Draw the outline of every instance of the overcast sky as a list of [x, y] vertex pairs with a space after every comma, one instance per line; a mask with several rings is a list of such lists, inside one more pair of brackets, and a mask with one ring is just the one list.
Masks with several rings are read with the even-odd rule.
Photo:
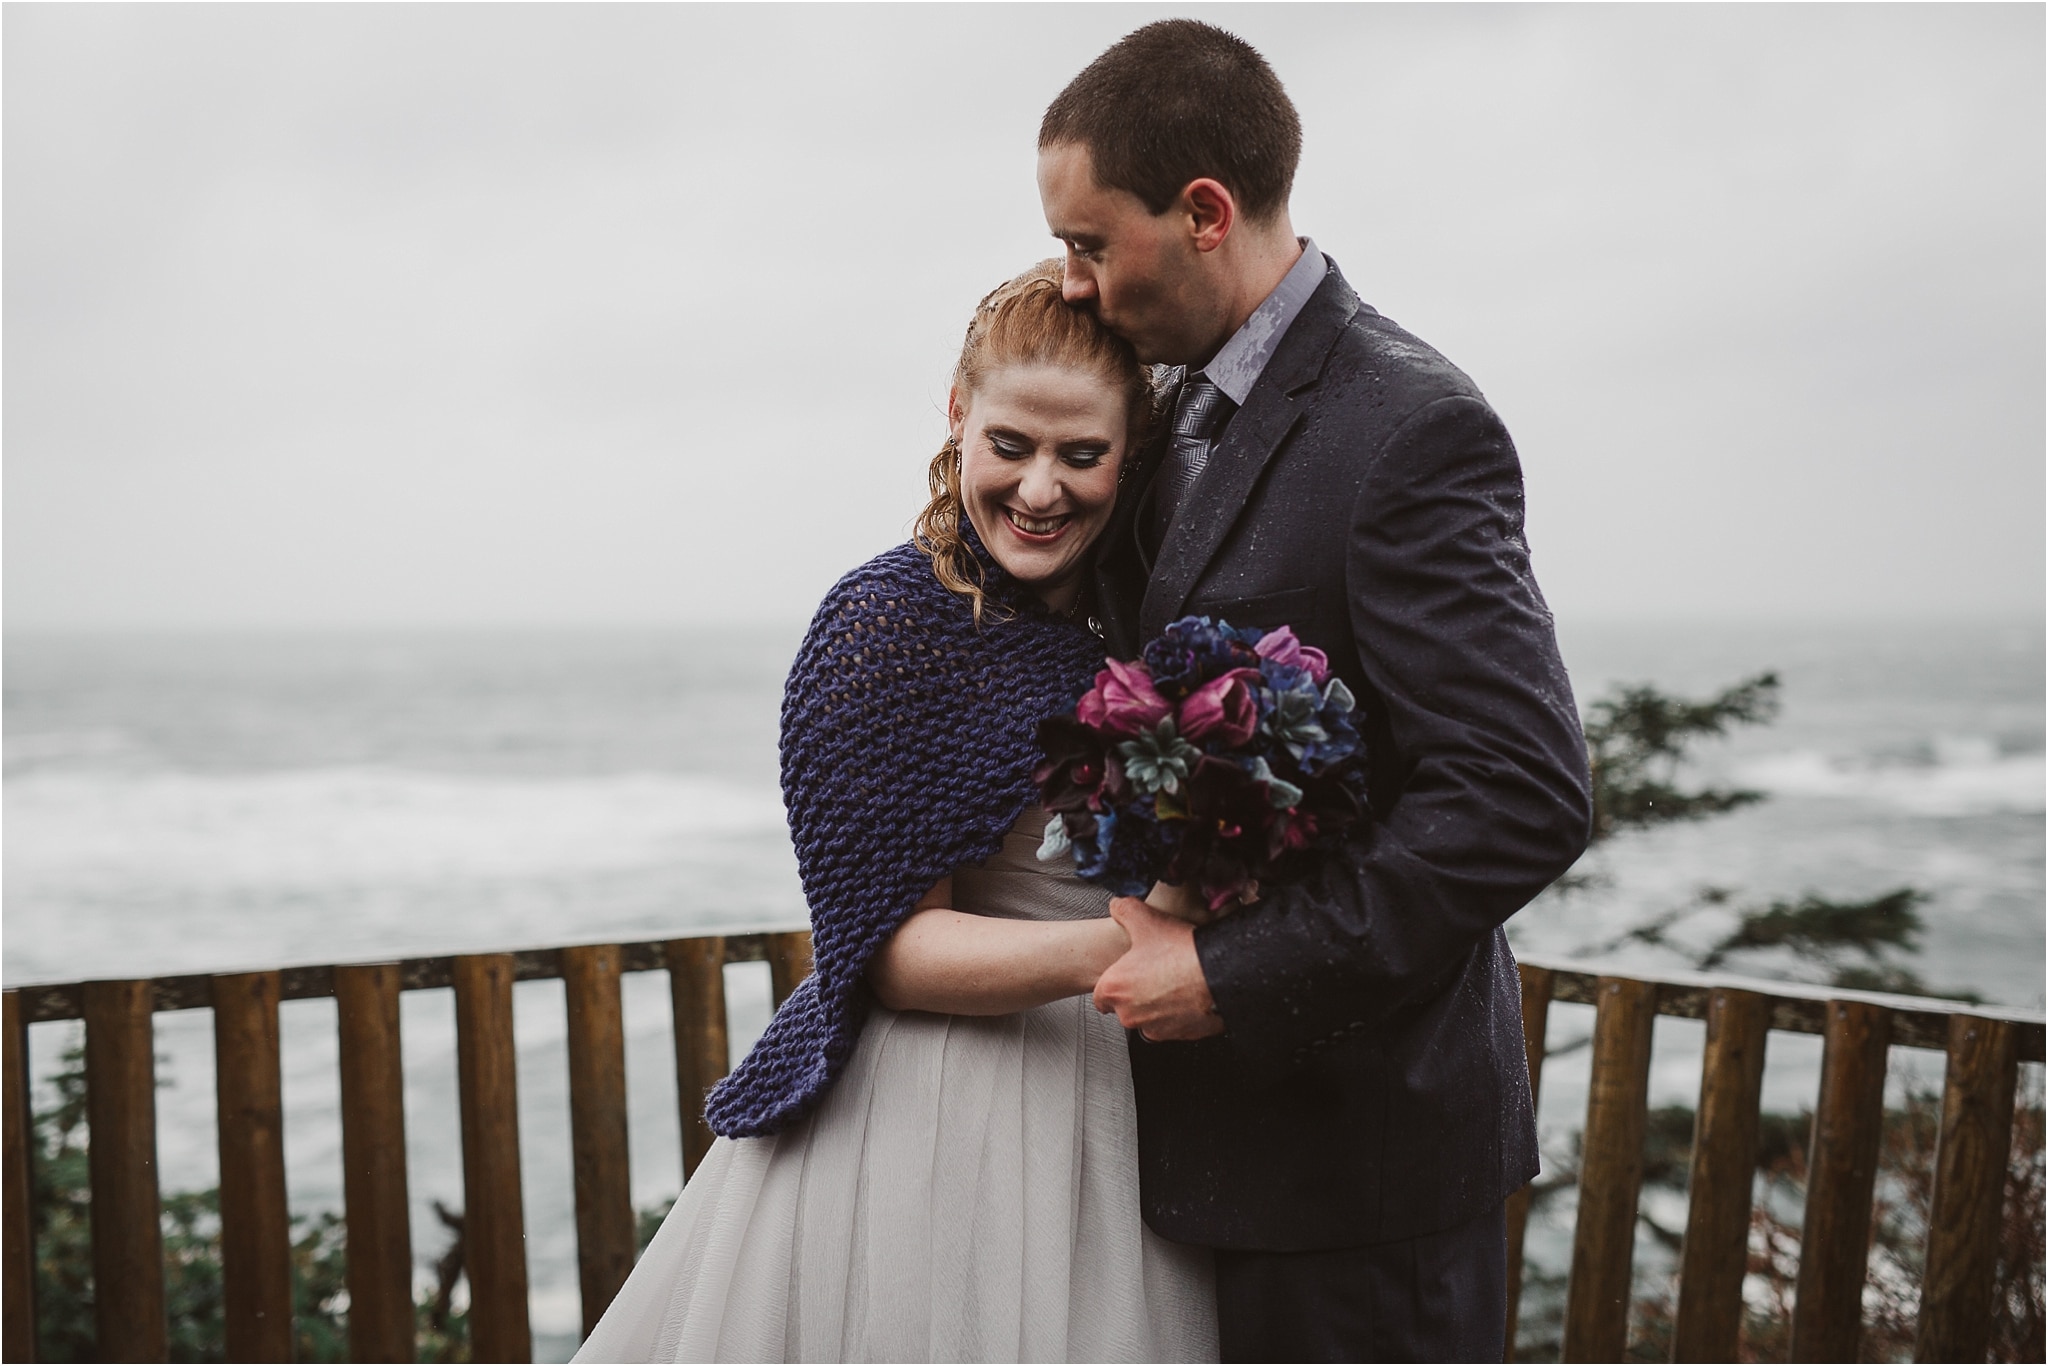
[[1273, 61], [1306, 125], [1293, 214], [1367, 299], [1465, 367], [1504, 415], [1524, 457], [1537, 572], [1561, 618], [2040, 614], [2044, 571], [2044, 11], [2039, 5], [1959, 6], [564, 7], [21, 5], [4, 9], [5, 607], [9, 626], [616, 624], [803, 617], [838, 574], [908, 533], [960, 332], [981, 293], [1052, 249], [1033, 185], [1035, 126], [1048, 99], [1107, 43], [1151, 17], [1190, 12], [1238, 31]]

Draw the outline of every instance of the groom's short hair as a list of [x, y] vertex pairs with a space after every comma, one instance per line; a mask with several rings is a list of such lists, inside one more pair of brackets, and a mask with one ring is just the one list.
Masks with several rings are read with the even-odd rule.
[[1190, 181], [1211, 177], [1229, 189], [1249, 219], [1267, 220], [1286, 205], [1302, 145], [1298, 115], [1276, 74], [1254, 47], [1222, 29], [1191, 19], [1170, 19], [1143, 26], [1107, 49], [1067, 85], [1049, 106], [1040, 127], [1039, 149], [1075, 143], [1090, 149], [1095, 176], [1103, 186], [1134, 193], [1154, 215], [1165, 211]]

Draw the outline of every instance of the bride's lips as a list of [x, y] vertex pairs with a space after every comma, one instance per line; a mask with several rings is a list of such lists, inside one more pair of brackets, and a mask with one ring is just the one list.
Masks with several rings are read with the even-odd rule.
[[1043, 518], [1030, 517], [1006, 506], [1002, 510], [1009, 529], [1018, 539], [1032, 545], [1050, 545], [1061, 539], [1073, 520], [1071, 513]]

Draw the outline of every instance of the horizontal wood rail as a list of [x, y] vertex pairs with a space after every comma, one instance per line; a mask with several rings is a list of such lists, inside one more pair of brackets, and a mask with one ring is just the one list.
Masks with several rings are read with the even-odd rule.
[[[2005, 1020], [2014, 1027], [2018, 1061], [2043, 1062], [2048, 1018], [2039, 1012], [1943, 1001], [1936, 998], [1857, 991], [1729, 975], [1668, 972], [1654, 977], [1633, 977], [1655, 986], [1655, 1013], [1660, 1016], [1707, 1020], [1714, 991], [1745, 990], [1763, 999], [1770, 1030], [1819, 1035], [1827, 1034], [1830, 1001], [1859, 1001], [1884, 1009], [1891, 1018], [1891, 1044], [1946, 1052], [1949, 1045], [1950, 1021], [1958, 1015]], [[1580, 965], [1531, 957], [1521, 960], [1523, 967], [1542, 968], [1552, 974], [1551, 1002], [1598, 1006], [1600, 973]]]
[[[632, 1261], [620, 974], [666, 970], [671, 990], [684, 1171], [693, 1171], [709, 1143], [701, 1097], [726, 1072], [728, 1029], [722, 969], [727, 963], [766, 962], [778, 1006], [811, 968], [809, 935], [796, 930], [6, 989], [5, 994], [4, 1357], [34, 1360], [33, 1146], [28, 1131], [27, 1030], [39, 1022], [85, 1020], [95, 1274], [124, 1293], [98, 1299], [100, 1357], [161, 1360], [166, 1347], [152, 1064], [155, 1012], [213, 1008], [219, 1073], [226, 1351], [230, 1360], [276, 1359], [289, 1351], [288, 1301], [277, 1012], [281, 1000], [337, 998], [352, 1358], [365, 1361], [411, 1361], [415, 1352], [399, 999], [403, 991], [454, 989], [467, 1241], [477, 1359], [526, 1360], [531, 1352], [520, 1187], [512, 984], [563, 978], [571, 1075], [569, 1099], [583, 1322], [595, 1323]], [[1822, 1036], [1825, 1054], [1812, 1138], [1805, 1236], [1794, 1359], [1855, 1360], [1886, 1060], [1891, 1046], [1942, 1049], [1948, 1060], [1916, 1360], [1983, 1360], [2018, 1063], [2043, 1059], [2041, 1014], [1718, 976], [1601, 974], [1576, 964], [1530, 960], [1521, 963], [1524, 1040], [1534, 1082], [1540, 1083], [1551, 1004], [1586, 1004], [1596, 1009], [1580, 1200], [1565, 1307], [1564, 1360], [1619, 1360], [1624, 1352], [1655, 1018], [1703, 1019], [1706, 1032], [1675, 1337], [1677, 1361], [1730, 1360], [1737, 1351], [1765, 1047], [1771, 1030]], [[1520, 1287], [1527, 1192], [1509, 1204], [1510, 1283]]]
[[[749, 933], [719, 937], [723, 963], [768, 962], [773, 967], [780, 953], [783, 962], [809, 963], [807, 931]], [[26, 985], [6, 990], [19, 997], [24, 1024], [83, 1018], [84, 983]], [[151, 991], [156, 1013], [213, 1007], [217, 974], [185, 974], [144, 979]], [[453, 987], [456, 955], [392, 960], [377, 965], [395, 968], [403, 991]], [[279, 968], [281, 1001], [334, 996], [336, 964]], [[561, 946], [511, 952], [514, 981], [563, 979]], [[657, 971], [669, 966], [663, 957], [667, 944], [713, 942], [705, 939], [626, 942], [616, 945], [622, 972]], [[794, 950], [777, 947], [784, 941], [796, 941]]]

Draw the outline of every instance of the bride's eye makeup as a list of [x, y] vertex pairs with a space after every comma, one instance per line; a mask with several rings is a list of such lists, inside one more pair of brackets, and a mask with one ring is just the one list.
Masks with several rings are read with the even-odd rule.
[[1090, 445], [1066, 448], [1061, 451], [1061, 458], [1064, 464], [1076, 469], [1091, 469], [1099, 465], [1109, 452], [1110, 447], [1106, 444]]
[[1031, 442], [1006, 434], [989, 433], [987, 439], [992, 450], [1000, 457], [1012, 460], [1027, 458], [1032, 452]]

